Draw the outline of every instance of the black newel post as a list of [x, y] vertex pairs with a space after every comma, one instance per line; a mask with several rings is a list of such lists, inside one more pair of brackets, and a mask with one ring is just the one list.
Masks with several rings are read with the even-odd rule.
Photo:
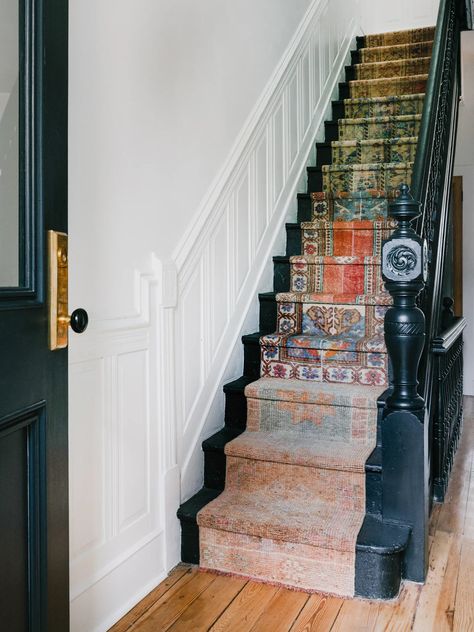
[[386, 288], [393, 298], [393, 305], [387, 312], [385, 318], [385, 339], [392, 370], [391, 380], [392, 394], [387, 398], [382, 423], [382, 462], [383, 520], [398, 521], [411, 526], [411, 536], [405, 555], [403, 573], [404, 577], [416, 581], [423, 581], [427, 570], [428, 482], [427, 452], [425, 448], [424, 401], [417, 391], [418, 385], [417, 377], [419, 364], [425, 342], [425, 320], [423, 312], [416, 306], [416, 298], [424, 286], [426, 278], [426, 250], [423, 242], [411, 226], [411, 222], [420, 214], [420, 204], [413, 199], [407, 185], [401, 185], [400, 196], [390, 204], [389, 215], [398, 221], [398, 226], [389, 240], [384, 242], [382, 250], [382, 273]]
[[385, 319], [385, 340], [391, 362], [393, 393], [387, 399], [388, 409], [415, 411], [423, 409], [424, 402], [417, 391], [418, 383], [417, 379], [418, 367], [425, 341], [425, 320], [423, 312], [416, 306], [416, 298], [424, 286], [424, 276], [425, 272], [423, 243], [410, 224], [420, 213], [420, 204], [413, 199], [407, 185], [402, 185], [400, 196], [390, 204], [389, 215], [398, 221], [398, 226], [389, 240], [384, 243], [382, 251], [382, 272], [386, 287], [393, 299], [393, 306], [387, 312]]

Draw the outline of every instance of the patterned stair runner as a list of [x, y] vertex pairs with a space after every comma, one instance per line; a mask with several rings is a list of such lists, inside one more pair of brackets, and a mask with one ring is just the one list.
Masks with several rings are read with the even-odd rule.
[[387, 217], [387, 206], [402, 181], [410, 184], [435, 29], [431, 28], [367, 36], [349, 85], [350, 97], [344, 101], [345, 117], [338, 122], [339, 139], [331, 143], [331, 164], [322, 166], [322, 191], [312, 193], [312, 220], [301, 224], [301, 255], [290, 257], [290, 291], [277, 295], [277, 332], [261, 337], [261, 379], [246, 387], [248, 412], [246, 432], [226, 445], [227, 465], [225, 491], [198, 513], [202, 567], [311, 591], [321, 591], [350, 596], [354, 594], [356, 541], [365, 513], [365, 464], [376, 443], [377, 399], [388, 384], [388, 359], [383, 336], [383, 320], [391, 300], [381, 281], [381, 245], [395, 227]]

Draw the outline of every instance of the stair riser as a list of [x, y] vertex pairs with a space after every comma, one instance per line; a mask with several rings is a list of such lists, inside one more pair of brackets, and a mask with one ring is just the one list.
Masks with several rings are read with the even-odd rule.
[[286, 255], [291, 256], [301, 254], [301, 228], [299, 223], [287, 223], [286, 226], [287, 243], [286, 250]]
[[345, 406], [332, 405], [310, 404], [282, 401], [264, 400], [248, 397], [247, 429], [251, 431], [280, 432], [290, 431], [303, 433], [313, 440], [329, 440], [362, 443], [374, 442], [377, 423], [377, 408], [352, 408]]
[[260, 348], [258, 340], [253, 340], [250, 342], [243, 338], [244, 350], [244, 376], [249, 378], [258, 379], [260, 376]]
[[374, 227], [374, 230], [355, 230], [353, 229], [341, 230], [336, 227], [329, 229], [303, 229], [302, 234], [302, 249], [304, 255], [331, 256], [380, 256], [383, 241], [389, 238], [393, 231], [387, 228], [385, 229]]
[[287, 348], [262, 346], [261, 377], [276, 377], [284, 379], [293, 379], [329, 383], [372, 385], [378, 385], [385, 388], [388, 384], [388, 359], [386, 354], [378, 353], [348, 352], [328, 352], [311, 350], [311, 355], [305, 351], [306, 359], [293, 351], [290, 355]]
[[[351, 169], [344, 169], [337, 166], [329, 167], [322, 167], [322, 191], [338, 192], [342, 191], [349, 192], [356, 192], [362, 190], [378, 189], [379, 190], [394, 190], [404, 183], [410, 184], [412, 177], [412, 166], [406, 167], [405, 163], [400, 165], [396, 164], [386, 165], [382, 165], [377, 168], [370, 168], [357, 169], [358, 165], [354, 165]], [[312, 181], [310, 176], [310, 189], [312, 190]]]
[[434, 27], [422, 27], [424, 28], [406, 30], [402, 31], [388, 32], [380, 34], [374, 34], [357, 37], [357, 44], [359, 48], [369, 48], [385, 46], [394, 46], [404, 44], [411, 44], [429, 41], [433, 41], [435, 31]]
[[204, 486], [210, 489], [223, 490], [226, 482], [226, 474], [227, 458], [224, 452], [204, 451]]
[[344, 107], [344, 115], [339, 118], [352, 119], [380, 117], [392, 117], [422, 115], [424, 95], [413, 95], [401, 99], [397, 98], [364, 100], [346, 101]]
[[[417, 118], [408, 118], [410, 119], [400, 120], [395, 119], [382, 121], [360, 121], [360, 119], [342, 119], [338, 124], [338, 136], [341, 141], [360, 141], [374, 139], [409, 138], [418, 136], [421, 121]], [[361, 122], [353, 123], [354, 120]], [[411, 153], [413, 154], [413, 148]]]
[[345, 67], [345, 77], [347, 83], [356, 80], [364, 80], [384, 78], [390, 79], [397, 77], [410, 77], [414, 75], [421, 75], [429, 73], [430, 58], [425, 55], [421, 55], [416, 57], [398, 58], [384, 60], [382, 59], [362, 60], [354, 62], [350, 65]]
[[351, 85], [347, 82], [340, 82], [339, 85], [339, 98], [342, 99], [346, 99], [351, 98], [351, 94], [349, 85]]
[[383, 338], [384, 332], [384, 318], [388, 307], [380, 305], [335, 305], [320, 303], [298, 303], [278, 303], [278, 332], [283, 335], [296, 334], [300, 332], [307, 335], [318, 333], [323, 334], [346, 335], [350, 334], [362, 337], [371, 337], [378, 336]]
[[369, 63], [365, 62], [352, 67], [351, 79], [360, 80], [401, 77], [408, 77], [414, 75], [420, 75], [427, 74], [429, 70], [430, 58], [425, 57], [417, 59], [395, 60], [380, 62], [373, 62]]
[[344, 118], [344, 102], [340, 100], [337, 100], [332, 102], [332, 118], [336, 121], [340, 118]]
[[339, 131], [338, 124], [337, 120], [333, 121], [325, 121], [325, 143], [329, 143], [333, 141], [337, 141], [339, 138]]
[[396, 46], [368, 48], [362, 49], [352, 56], [352, 64], [363, 63], [371, 63], [404, 59], [414, 59], [426, 57], [430, 57], [432, 53], [433, 44], [432, 40], [427, 42], [412, 44], [404, 44]]
[[250, 379], [240, 378], [237, 382], [239, 386], [235, 386], [235, 383], [231, 383], [224, 385], [225, 405], [225, 411], [224, 415], [225, 425], [232, 428], [245, 430], [247, 418], [247, 402], [244, 391], [246, 385], [249, 383]]
[[288, 257], [273, 257], [274, 270], [273, 281], [273, 286], [274, 292], [284, 292], [289, 290], [290, 286], [290, 265]]
[[311, 221], [313, 216], [313, 203], [309, 194], [298, 194], [297, 199], [297, 219], [298, 223], [307, 221]]
[[[330, 143], [317, 143], [316, 160], [316, 166], [320, 167], [324, 165], [331, 164], [332, 160], [332, 147]], [[330, 142], [336, 142], [335, 140]]]
[[312, 221], [318, 221], [322, 220], [326, 221], [352, 221], [367, 220], [371, 221], [382, 220], [388, 217], [388, 207], [389, 201], [385, 194], [380, 194], [376, 197], [363, 197], [359, 199], [355, 199], [349, 194], [345, 197], [338, 197], [333, 199], [326, 193], [312, 193]]
[[306, 502], [310, 506], [314, 498], [329, 503], [335, 507], [344, 510], [363, 512], [365, 508], [365, 474], [360, 472], [352, 472], [332, 470], [283, 463], [279, 463], [227, 456], [226, 483], [226, 489], [230, 491], [237, 490], [242, 493], [257, 491], [264, 488], [270, 502], [277, 502], [283, 498]]
[[418, 94], [425, 93], [427, 80], [427, 75], [420, 75], [416, 77], [407, 77], [383, 79], [378, 79], [358, 80], [350, 82], [347, 90], [348, 94], [348, 98], [372, 98], [392, 96], [397, 96], [401, 94]]
[[252, 572], [252, 577], [294, 588], [312, 591], [328, 592], [345, 596], [354, 596], [354, 575], [355, 553], [262, 538], [200, 527], [201, 566], [222, 572], [247, 576]]
[[384, 142], [370, 143], [366, 141], [357, 141], [353, 144], [348, 145], [341, 142], [332, 144], [332, 164], [356, 164], [379, 163], [414, 162], [416, 154], [417, 142], [412, 140], [401, 143]]
[[269, 295], [265, 294], [259, 296], [259, 331], [262, 333], [270, 333], [276, 331], [277, 325], [277, 305], [275, 297], [275, 294]]
[[320, 264], [314, 265], [299, 263], [290, 265], [290, 291], [297, 292], [304, 292], [362, 294], [381, 294], [385, 292], [380, 265], [368, 265], [344, 264], [340, 265]]

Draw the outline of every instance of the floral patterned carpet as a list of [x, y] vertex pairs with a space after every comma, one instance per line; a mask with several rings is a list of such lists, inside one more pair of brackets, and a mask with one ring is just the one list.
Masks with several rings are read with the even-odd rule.
[[261, 337], [261, 379], [247, 387], [248, 416], [247, 431], [226, 446], [227, 463], [226, 486], [222, 494], [199, 512], [201, 567], [307, 590], [354, 595], [356, 539], [365, 514], [365, 463], [376, 445], [377, 399], [389, 383], [389, 368], [383, 333], [384, 315], [391, 300], [381, 280], [381, 246], [395, 226], [387, 217], [387, 205], [401, 184], [411, 181], [434, 34], [434, 28], [427, 28], [366, 36], [354, 73], [355, 79], [349, 82], [350, 98], [344, 101], [345, 117], [338, 121], [339, 140], [331, 142], [331, 163], [322, 167], [323, 191], [312, 193], [313, 221], [301, 223], [302, 255], [290, 257], [291, 291], [277, 295], [278, 315], [276, 333]]

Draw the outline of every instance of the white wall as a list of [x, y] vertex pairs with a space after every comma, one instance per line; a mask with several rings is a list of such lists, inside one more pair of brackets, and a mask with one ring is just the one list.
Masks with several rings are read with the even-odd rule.
[[439, 4], [439, 0], [398, 0], [395, 2], [392, 0], [360, 0], [362, 17], [361, 22], [362, 33], [367, 34], [431, 26], [436, 24], [437, 15]]
[[463, 310], [467, 323], [464, 339], [465, 343], [464, 354], [464, 393], [468, 395], [474, 395], [474, 252], [474, 248], [470, 247], [474, 236], [474, 93], [474, 32], [462, 32], [462, 100], [460, 105], [456, 155], [455, 162], [455, 174], [463, 176], [463, 281]]
[[[217, 2], [209, 0], [136, 0], [70, 0], [71, 104], [70, 168], [71, 236], [79, 244], [88, 243], [88, 259], [95, 272], [93, 279], [73, 275], [71, 292], [76, 301], [88, 304], [93, 319], [111, 318], [134, 312], [133, 269], [150, 269], [149, 254], [154, 251], [163, 261], [170, 258], [201, 201], [229, 154], [238, 134], [275, 68], [311, 0], [246, 0]], [[107, 248], [102, 247], [104, 230], [108, 236]]]

